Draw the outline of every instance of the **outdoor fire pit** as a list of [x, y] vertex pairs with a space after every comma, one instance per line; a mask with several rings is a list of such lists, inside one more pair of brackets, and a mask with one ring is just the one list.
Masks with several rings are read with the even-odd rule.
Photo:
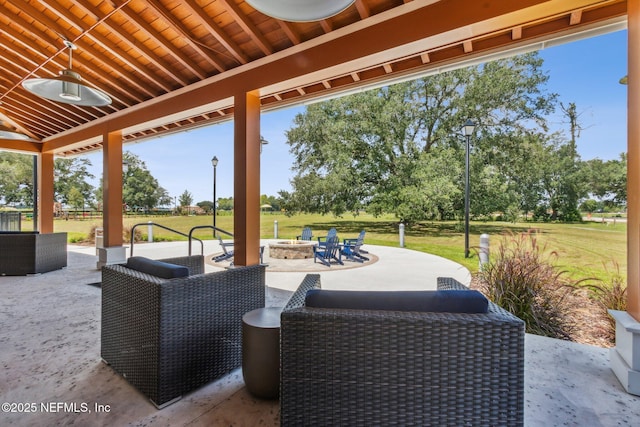
[[269, 254], [271, 258], [280, 259], [305, 259], [313, 257], [313, 248], [317, 243], [310, 241], [304, 241], [292, 240], [290, 241], [282, 241], [269, 244]]

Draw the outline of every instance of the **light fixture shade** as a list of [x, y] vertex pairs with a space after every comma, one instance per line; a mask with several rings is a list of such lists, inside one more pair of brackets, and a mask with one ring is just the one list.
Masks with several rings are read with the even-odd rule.
[[0, 123], [0, 139], [21, 140], [32, 140], [29, 136], [19, 132], [19, 131], [10, 128]]
[[111, 104], [112, 100], [105, 92], [82, 84], [80, 74], [72, 70], [72, 53], [76, 48], [75, 44], [68, 40], [64, 40], [64, 44], [69, 50], [69, 63], [67, 69], [60, 71], [60, 75], [54, 79], [36, 78], [28, 79], [22, 82], [22, 86], [30, 92], [40, 97], [60, 102], [82, 106], [105, 106]]
[[217, 167], [218, 163], [219, 160], [218, 160], [217, 156], [214, 156], [211, 161], [214, 168]]
[[465, 123], [463, 127], [463, 134], [466, 136], [470, 136], [473, 134], [475, 127], [475, 123], [469, 119], [465, 122]]
[[252, 7], [266, 15], [286, 21], [301, 22], [318, 21], [330, 17], [339, 13], [355, 2], [355, 0], [326, 0], [322, 1], [318, 0], [246, 0]]
[[25, 80], [22, 84], [25, 89], [32, 93], [41, 97], [55, 101], [83, 106], [103, 106], [111, 104], [112, 100], [107, 94], [100, 90], [82, 84], [80, 78], [79, 74], [69, 69], [65, 69], [60, 72], [60, 76], [53, 79], [36, 78]]

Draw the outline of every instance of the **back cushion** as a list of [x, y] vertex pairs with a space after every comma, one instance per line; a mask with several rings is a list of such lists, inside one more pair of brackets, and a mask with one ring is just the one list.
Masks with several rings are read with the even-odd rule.
[[307, 292], [305, 302], [306, 307], [349, 309], [429, 312], [474, 313], [487, 313], [488, 307], [488, 301], [485, 296], [475, 290], [400, 291], [346, 291], [314, 289]]
[[168, 279], [186, 277], [189, 275], [189, 271], [187, 267], [155, 260], [144, 257], [137, 256], [135, 257], [130, 257], [127, 262], [126, 267], [131, 269], [149, 274], [158, 277]]

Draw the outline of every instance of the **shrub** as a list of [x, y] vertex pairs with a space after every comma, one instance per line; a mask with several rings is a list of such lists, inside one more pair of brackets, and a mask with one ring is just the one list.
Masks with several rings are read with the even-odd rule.
[[622, 311], [626, 311], [627, 305], [627, 292], [626, 281], [619, 271], [619, 265], [614, 261], [613, 263], [616, 271], [610, 275], [609, 281], [598, 280], [597, 284], [592, 283], [588, 283], [583, 286], [589, 290], [590, 297], [595, 300], [600, 308], [600, 316], [606, 320], [608, 324], [607, 334], [607, 338], [613, 342], [615, 338], [615, 319], [608, 314], [609, 309]]
[[[130, 242], [131, 240], [131, 231], [133, 227], [131, 226], [125, 226], [123, 229], [123, 238], [125, 242]], [[135, 236], [134, 242], [138, 242], [142, 241], [143, 236], [140, 228], [135, 229]]]
[[478, 274], [480, 288], [490, 300], [522, 319], [526, 324], [526, 329], [528, 333], [569, 340], [576, 326], [570, 315], [571, 308], [566, 296], [576, 289], [562, 278], [564, 271], [558, 271], [552, 262], [557, 256], [555, 252], [547, 253], [545, 246], [539, 246], [535, 232], [530, 231], [526, 233], [504, 235], [496, 251], [492, 255], [493, 260], [483, 267]]

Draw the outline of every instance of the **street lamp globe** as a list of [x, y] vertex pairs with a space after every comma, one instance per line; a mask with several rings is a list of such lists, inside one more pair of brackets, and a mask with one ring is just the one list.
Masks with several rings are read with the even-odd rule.
[[473, 134], [475, 127], [475, 123], [469, 119], [468, 118], [463, 127], [463, 132], [464, 136], [469, 137]]

